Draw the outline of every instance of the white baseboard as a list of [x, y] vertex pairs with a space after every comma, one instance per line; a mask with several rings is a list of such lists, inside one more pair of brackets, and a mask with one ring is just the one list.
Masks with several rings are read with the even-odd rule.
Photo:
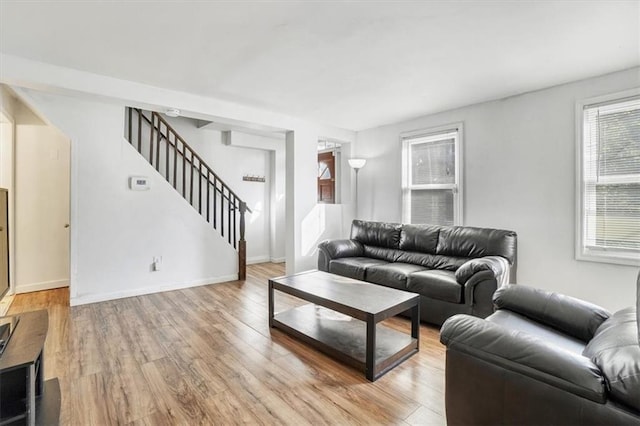
[[247, 265], [254, 264], [269, 262], [269, 257], [267, 256], [257, 256], [253, 257], [247, 258]]
[[70, 299], [70, 305], [75, 306], [106, 301], [149, 294], [177, 290], [187, 288], [232, 281], [236, 281], [238, 278], [237, 274], [194, 280], [186, 282], [178, 282], [163, 284], [157, 286], [133, 289], [109, 293], [94, 294], [77, 296]]
[[271, 258], [270, 261], [272, 263], [284, 263], [286, 260], [285, 256], [280, 258]]
[[16, 294], [26, 293], [65, 287], [69, 286], [69, 279], [64, 279], [62, 280], [57, 280], [35, 283], [19, 285], [16, 285]]

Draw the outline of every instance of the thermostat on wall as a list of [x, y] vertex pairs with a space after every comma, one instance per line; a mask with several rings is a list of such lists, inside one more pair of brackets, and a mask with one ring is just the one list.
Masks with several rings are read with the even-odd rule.
[[148, 178], [143, 176], [130, 176], [129, 179], [129, 186], [131, 190], [140, 191], [148, 190], [150, 189], [149, 182]]

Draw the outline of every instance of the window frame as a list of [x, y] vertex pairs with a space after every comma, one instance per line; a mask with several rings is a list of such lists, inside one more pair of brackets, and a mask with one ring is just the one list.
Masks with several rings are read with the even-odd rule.
[[[464, 135], [463, 122], [458, 122], [445, 125], [401, 133], [400, 140], [402, 151], [401, 161], [402, 179], [402, 222], [407, 224], [411, 223], [411, 197], [410, 195], [412, 190], [433, 190], [452, 189], [454, 194], [453, 219], [453, 226], [459, 226], [464, 224], [464, 196], [463, 173], [463, 146]], [[416, 143], [421, 143], [417, 139], [434, 138], [433, 142], [446, 138], [442, 137], [450, 133], [456, 133], [454, 141], [455, 165], [454, 180], [455, 184], [426, 184], [412, 185], [411, 181], [410, 146]]]
[[[634, 250], [616, 249], [596, 249], [588, 247], [586, 243], [586, 214], [584, 202], [585, 189], [584, 170], [584, 112], [586, 108], [593, 107], [604, 104], [613, 104], [625, 101], [640, 96], [640, 88], [638, 88], [577, 101], [575, 108], [576, 160], [575, 213], [575, 258], [579, 261], [585, 261], [624, 265], [640, 266], [640, 253]], [[611, 178], [612, 183], [617, 183], [626, 180]]]

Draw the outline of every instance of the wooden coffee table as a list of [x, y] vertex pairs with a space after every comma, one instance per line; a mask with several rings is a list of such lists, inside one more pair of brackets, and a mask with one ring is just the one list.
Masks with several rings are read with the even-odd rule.
[[[279, 329], [309, 344], [323, 352], [347, 364], [364, 371], [367, 379], [374, 381], [414, 354], [419, 351], [419, 295], [320, 271], [309, 271], [293, 275], [269, 279], [269, 325]], [[275, 289], [312, 303], [274, 314], [274, 293]], [[377, 323], [406, 311], [410, 311], [411, 319], [411, 335], [393, 330]]]

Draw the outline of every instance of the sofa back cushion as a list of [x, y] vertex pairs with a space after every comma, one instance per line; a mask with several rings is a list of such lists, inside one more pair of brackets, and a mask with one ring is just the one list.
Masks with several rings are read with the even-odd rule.
[[351, 230], [351, 239], [361, 243], [364, 248], [364, 256], [391, 262], [399, 262], [419, 265], [432, 269], [440, 269], [455, 271], [469, 259], [487, 256], [502, 256], [508, 260], [512, 268], [512, 274], [515, 280], [515, 268], [517, 237], [515, 232], [511, 231], [486, 228], [462, 227], [455, 227], [431, 225], [419, 225], [353, 220]]
[[401, 225], [393, 223], [375, 222], [357, 220], [353, 220], [351, 230], [351, 239], [361, 242], [364, 246], [384, 247], [382, 248], [398, 249], [400, 240], [401, 230]]
[[437, 269], [450, 271], [454, 272], [469, 259], [463, 258], [422, 253], [418, 252], [402, 251], [397, 251], [397, 257], [392, 261], [419, 265], [429, 269]]
[[516, 233], [512, 231], [485, 228], [467, 227], [440, 227], [438, 243], [436, 250], [436, 254], [447, 256], [474, 258], [486, 256], [501, 256], [509, 260], [510, 265], [514, 263], [516, 259], [517, 237]]
[[432, 254], [435, 254], [438, 243], [440, 228], [442, 227], [431, 225], [402, 225], [401, 236], [399, 246], [400, 250], [408, 251]]
[[625, 404], [640, 412], [640, 346], [638, 342], [638, 329], [636, 307], [631, 307], [617, 312], [603, 323], [598, 329], [595, 335], [585, 348], [583, 355], [591, 359], [601, 370], [609, 383], [610, 393], [616, 400]]

